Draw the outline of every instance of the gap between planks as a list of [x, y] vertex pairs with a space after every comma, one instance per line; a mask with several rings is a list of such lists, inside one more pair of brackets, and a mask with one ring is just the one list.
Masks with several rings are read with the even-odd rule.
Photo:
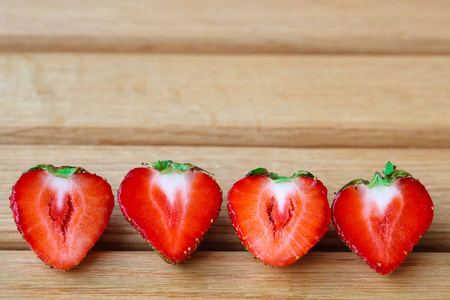
[[[11, 188], [22, 172], [37, 164], [46, 163], [57, 165], [66, 165], [81, 166], [90, 171], [106, 178], [111, 185], [115, 195], [124, 175], [133, 168], [139, 167], [142, 162], [169, 159], [180, 162], [189, 162], [215, 174], [217, 181], [224, 191], [222, 209], [216, 221], [200, 246], [200, 250], [219, 251], [240, 251], [244, 250], [235, 234], [228, 217], [226, 206], [226, 196], [233, 183], [243, 177], [249, 170], [259, 167], [264, 167], [281, 175], [290, 175], [301, 169], [310, 171], [322, 181], [328, 190], [328, 198], [330, 205], [335, 193], [350, 180], [357, 178], [371, 179], [375, 171], [381, 171], [388, 159], [400, 169], [408, 171], [425, 185], [434, 201], [435, 211], [434, 219], [430, 228], [416, 246], [413, 251], [450, 252], [450, 225], [448, 217], [450, 209], [448, 177], [450, 179], [450, 149], [302, 149], [223, 147], [94, 146], [30, 145], [0, 145], [0, 198], [4, 200], [0, 202], [0, 250], [28, 249], [28, 246], [17, 231], [7, 199], [10, 195]], [[123, 217], [116, 200], [116, 205], [107, 229], [95, 246], [96, 250], [150, 250], [150, 246]], [[331, 224], [330, 228], [321, 241], [314, 247], [312, 251], [349, 251], [346, 245], [341, 241]]]

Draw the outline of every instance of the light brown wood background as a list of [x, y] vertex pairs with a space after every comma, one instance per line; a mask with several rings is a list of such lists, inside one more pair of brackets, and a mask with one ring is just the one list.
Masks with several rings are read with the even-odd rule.
[[[198, 1], [108, 1], [0, 0], [0, 298], [153, 298], [176, 297], [196, 298], [397, 299], [435, 299], [450, 297], [450, 52], [450, 2], [442, 0], [420, 1], [289, 1]], [[10, 189], [23, 171], [36, 164], [79, 165], [108, 179], [115, 193], [126, 171], [159, 158], [195, 164], [214, 173], [224, 192], [222, 211], [198, 251], [188, 263], [178, 266], [167, 265], [126, 221], [116, 205], [107, 229], [94, 248], [77, 268], [65, 273], [51, 269], [37, 259], [16, 229], [9, 204]], [[329, 203], [342, 185], [354, 178], [369, 178], [382, 169], [387, 160], [410, 172], [426, 186], [435, 204], [435, 215], [432, 225], [403, 264], [392, 275], [382, 276], [373, 271], [340, 240], [332, 226], [312, 251], [290, 267], [276, 268], [266, 266], [246, 252], [235, 235], [226, 212], [226, 195], [232, 184], [252, 168], [265, 167], [280, 174], [289, 175], [300, 169], [309, 170], [327, 185]]]

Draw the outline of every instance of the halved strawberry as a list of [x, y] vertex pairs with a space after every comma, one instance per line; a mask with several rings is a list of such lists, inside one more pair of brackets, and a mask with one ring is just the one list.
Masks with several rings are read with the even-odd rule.
[[299, 171], [291, 177], [279, 177], [276, 173], [271, 173], [262, 167], [249, 172], [246, 177], [235, 183], [228, 194], [228, 210], [231, 221], [239, 238], [246, 248], [257, 258], [267, 264], [274, 266], [283, 266], [290, 265], [304, 255], [315, 245], [328, 229], [330, 221], [330, 210], [327, 198], [327, 190], [323, 184], [309, 172]]
[[107, 227], [114, 204], [114, 198], [110, 185], [102, 178], [94, 174], [90, 174], [83, 168], [66, 166], [58, 168], [51, 165], [37, 165], [24, 173], [13, 187], [10, 202], [18, 230], [39, 258], [52, 267], [62, 270], [67, 270], [79, 264], [96, 242]]
[[165, 161], [157, 161], [132, 170], [126, 175], [119, 188], [118, 195], [118, 202], [123, 213], [126, 218], [152, 246], [163, 259], [172, 264], [178, 264], [187, 260], [194, 253], [205, 234], [218, 216], [222, 200], [222, 191], [210, 173], [190, 164], [180, 164], [169, 160]]
[[398, 170], [389, 161], [383, 171], [385, 178], [378, 171], [371, 182], [361, 179], [353, 180], [343, 187], [336, 196], [332, 205], [332, 221], [337, 231], [346, 244], [357, 254], [365, 260], [368, 265], [380, 274], [389, 274], [401, 264], [431, 224], [433, 216], [433, 203], [424, 186], [407, 172]]

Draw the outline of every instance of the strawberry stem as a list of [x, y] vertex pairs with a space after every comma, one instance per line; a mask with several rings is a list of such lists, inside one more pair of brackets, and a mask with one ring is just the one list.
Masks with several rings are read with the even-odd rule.
[[393, 177], [391, 176], [393, 175], [396, 168], [390, 161], [388, 161], [384, 168], [383, 172], [386, 177], [387, 178]]
[[313, 174], [307, 171], [303, 171], [301, 170], [294, 174], [290, 177], [284, 176], [280, 176], [276, 173], [270, 172], [266, 169], [261, 167], [253, 170], [249, 171], [246, 176], [252, 176], [257, 175], [268, 176], [270, 179], [276, 181], [274, 182], [279, 182], [290, 181], [295, 178], [300, 177], [310, 177], [314, 179], [317, 179]]
[[189, 163], [178, 163], [171, 161], [173, 160], [168, 160], [160, 161], [159, 159], [159, 161], [155, 161], [149, 164], [143, 163], [144, 166], [151, 168], [162, 173], [162, 174], [166, 174], [174, 171], [180, 174], [190, 170], [195, 171], [199, 171], [207, 174], [211, 176], [213, 176], [214, 175], [204, 170]]
[[174, 162], [170, 160], [167, 160], [163, 161], [157, 161], [153, 162], [148, 166], [164, 174], [168, 173], [172, 170], [179, 171], [179, 173], [181, 173], [187, 171], [191, 165], [189, 164], [179, 164]]
[[376, 172], [373, 179], [368, 185], [369, 188], [376, 186], [382, 186], [380, 185], [389, 186], [398, 179], [403, 178], [412, 177], [412, 175], [404, 171], [400, 170], [396, 170], [396, 166], [392, 165], [393, 164], [389, 161], [388, 161], [384, 168], [383, 173], [386, 176], [384, 177], [378, 172]]
[[65, 166], [57, 167], [54, 166], [49, 164], [40, 164], [31, 168], [27, 171], [26, 172], [42, 170], [44, 170], [48, 172], [54, 176], [65, 178], [68, 178], [78, 173], [83, 173], [87, 172], [84, 168], [78, 167]]
[[338, 192], [339, 193], [345, 189], [351, 186], [357, 187], [358, 184], [362, 184], [366, 185], [370, 188], [377, 186], [389, 186], [398, 179], [412, 177], [410, 173], [400, 170], [396, 170], [396, 168], [389, 160], [383, 170], [384, 177], [378, 172], [375, 173], [374, 177], [371, 182], [363, 179], [356, 179], [349, 182], [341, 188]]

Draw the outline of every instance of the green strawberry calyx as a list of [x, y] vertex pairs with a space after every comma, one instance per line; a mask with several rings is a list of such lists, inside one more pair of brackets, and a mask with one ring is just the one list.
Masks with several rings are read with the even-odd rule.
[[378, 172], [375, 173], [374, 177], [370, 183], [368, 185], [369, 189], [370, 188], [383, 185], [386, 186], [390, 186], [392, 183], [398, 179], [412, 177], [412, 175], [407, 172], [400, 170], [396, 170], [396, 166], [392, 165], [393, 164], [389, 161], [388, 161], [384, 168], [383, 173], [385, 175], [384, 177]]
[[412, 176], [411, 174], [405, 171], [401, 170], [397, 170], [395, 166], [389, 161], [385, 165], [383, 172], [384, 176], [378, 172], [375, 173], [373, 178], [370, 182], [366, 180], [362, 179], [356, 179], [351, 181], [345, 185], [340, 189], [338, 193], [350, 186], [355, 186], [355, 189], [358, 184], [365, 184], [370, 188], [382, 186], [389, 186], [393, 184], [397, 179], [406, 178], [411, 178]]
[[43, 170], [48, 172], [54, 176], [60, 177], [63, 178], [68, 178], [74, 176], [75, 174], [82, 173], [88, 173], [86, 172], [88, 171], [83, 168], [79, 167], [66, 166], [56, 167], [52, 165], [48, 164], [40, 164], [31, 168], [24, 173], [26, 173], [32, 171], [38, 171]]
[[202, 169], [196, 166], [189, 163], [180, 163], [174, 162], [171, 160], [159, 160], [148, 164], [147, 163], [143, 163], [143, 165], [147, 167], [155, 170], [163, 174], [166, 174], [176, 172], [180, 174], [181, 174], [187, 171], [197, 171], [202, 172], [211, 176], [215, 176], [213, 174]]
[[267, 169], [263, 168], [257, 168], [255, 169], [250, 171], [246, 174], [247, 178], [249, 176], [261, 175], [262, 176], [267, 176], [272, 180], [276, 182], [282, 182], [291, 181], [296, 178], [301, 177], [309, 177], [314, 179], [317, 180], [317, 177], [316, 177], [311, 173], [307, 171], [300, 170], [297, 172], [293, 174], [294, 175], [290, 177], [284, 176], [280, 176], [276, 173], [270, 172]]

